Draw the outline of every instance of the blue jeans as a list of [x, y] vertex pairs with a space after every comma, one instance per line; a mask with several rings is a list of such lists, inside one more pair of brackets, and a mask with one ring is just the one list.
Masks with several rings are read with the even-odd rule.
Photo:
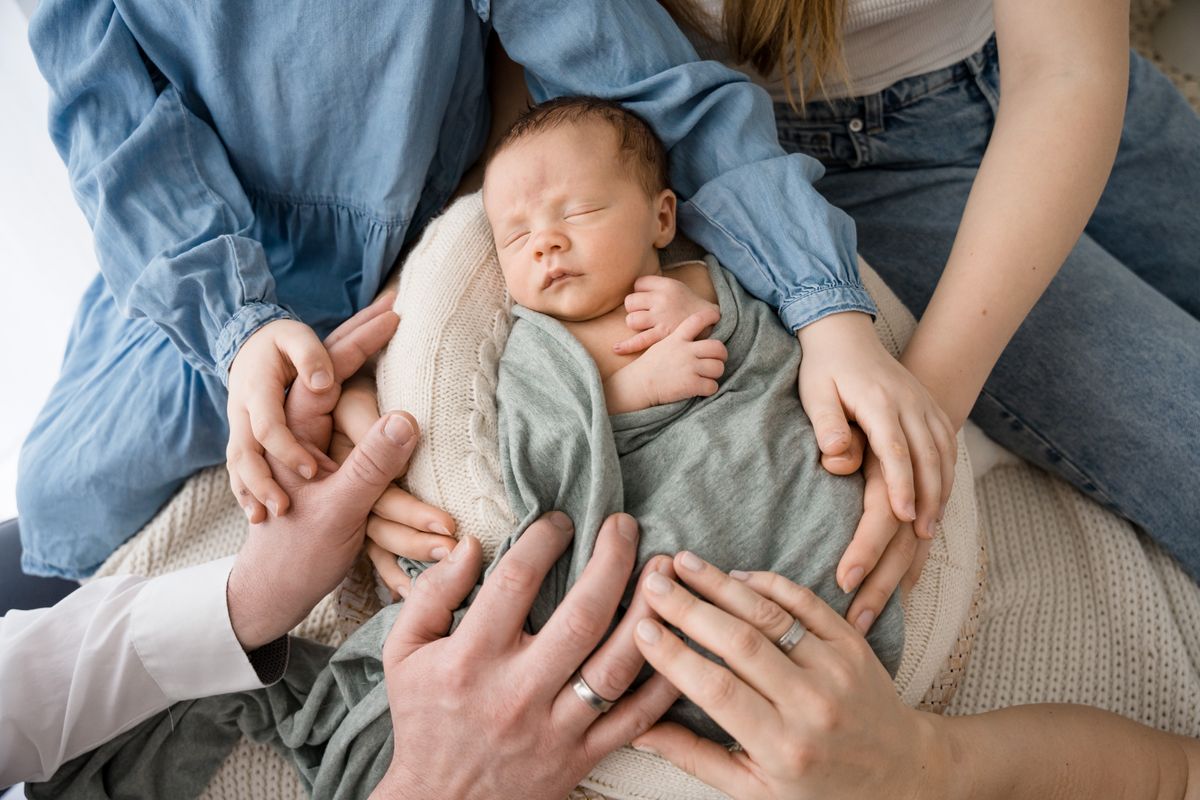
[[[1128, 103], [1120, 147], [1111, 178], [1083, 235], [996, 365], [970, 415], [995, 440], [1140, 526], [1200, 582], [1200, 453], [1200, 120], [1173, 85], [1147, 61], [1132, 53]], [[776, 107], [778, 133], [785, 149], [816, 156], [829, 170], [816, 188], [855, 219], [860, 251], [916, 317], [922, 315], [948, 258], [961, 215], [993, 127], [1000, 94], [999, 65], [994, 37], [981, 51], [954, 66], [901, 81], [873, 96], [811, 104], [802, 118], [784, 103]], [[1073, 122], [1066, 108], [1061, 124]]]

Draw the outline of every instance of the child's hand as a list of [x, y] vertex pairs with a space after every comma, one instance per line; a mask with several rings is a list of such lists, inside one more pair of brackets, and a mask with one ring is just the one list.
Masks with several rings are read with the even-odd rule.
[[957, 449], [953, 425], [922, 384], [881, 346], [867, 315], [856, 312], [833, 314], [799, 331], [803, 354], [798, 381], [802, 404], [811, 421], [822, 453], [826, 458], [845, 453], [852, 443], [848, 419], [856, 421], [866, 434], [872, 451], [878, 458], [894, 515], [900, 521], [913, 522], [917, 536], [932, 538], [935, 523], [942, 515], [952, 487]]
[[722, 342], [710, 339], [697, 340], [702, 331], [717, 323], [719, 312], [711, 307], [689, 316], [669, 336], [653, 345], [640, 357], [611, 376], [606, 385], [606, 397], [610, 414], [702, 396], [707, 397], [718, 391], [717, 379], [723, 374], [728, 352]]
[[[635, 291], [626, 297], [625, 302], [627, 327], [640, 333], [613, 346], [614, 353], [623, 354], [637, 353], [664, 339], [692, 314], [710, 309], [717, 309], [716, 321], [720, 318], [718, 306], [702, 298], [681, 281], [663, 276], [643, 276], [634, 283]], [[698, 338], [704, 339], [709, 333], [705, 330]]]
[[[394, 484], [386, 490], [375, 505], [367, 521], [367, 552], [377, 571], [392, 593], [394, 600], [407, 595], [410, 588], [410, 579], [397, 563], [397, 555], [423, 561], [438, 561], [458, 544], [455, 537], [456, 523], [446, 512], [422, 502]], [[375, 386], [371, 376], [360, 374], [344, 385], [341, 398], [334, 412], [334, 442], [330, 454], [339, 464], [380, 417]]]
[[313, 455], [300, 444], [286, 424], [284, 410], [284, 393], [298, 375], [313, 392], [324, 393], [333, 386], [333, 367], [326, 348], [306, 324], [291, 320], [276, 320], [261, 327], [244, 342], [230, 367], [228, 410], [230, 434], [227, 450], [227, 465], [234, 494], [252, 524], [264, 521], [268, 508], [273, 517], [285, 514], [289, 504], [288, 496], [275, 480], [263, 454], [264, 450], [306, 480], [316, 476], [317, 465]]

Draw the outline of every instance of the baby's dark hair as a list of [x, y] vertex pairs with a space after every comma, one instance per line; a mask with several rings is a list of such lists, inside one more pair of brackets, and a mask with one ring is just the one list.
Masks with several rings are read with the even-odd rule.
[[653, 197], [668, 186], [667, 152], [648, 124], [616, 102], [588, 96], [563, 96], [531, 107], [521, 114], [499, 141], [491, 156], [492, 159], [511, 145], [527, 137], [565, 125], [597, 121], [607, 124], [617, 135], [619, 158], [632, 177], [639, 181], [649, 196]]

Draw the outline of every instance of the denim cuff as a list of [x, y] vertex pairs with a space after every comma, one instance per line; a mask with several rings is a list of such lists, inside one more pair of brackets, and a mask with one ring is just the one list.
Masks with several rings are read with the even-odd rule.
[[836, 283], [816, 286], [805, 290], [787, 300], [780, 306], [779, 313], [780, 318], [789, 331], [794, 333], [799, 329], [832, 314], [849, 311], [859, 311], [869, 314], [874, 320], [877, 310], [870, 296], [861, 284]]
[[294, 315], [283, 307], [272, 303], [251, 301], [245, 304], [235, 313], [223, 327], [218, 337], [214, 350], [217, 372], [226, 388], [228, 388], [229, 372], [232, 362], [246, 339], [264, 325], [278, 319], [294, 319]]

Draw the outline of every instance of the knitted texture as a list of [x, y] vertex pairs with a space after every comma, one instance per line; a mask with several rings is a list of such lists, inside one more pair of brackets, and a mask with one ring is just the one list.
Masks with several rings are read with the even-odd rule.
[[1200, 591], [1167, 554], [1132, 528], [1063, 482], [1025, 464], [999, 467], [979, 481], [980, 507], [990, 560], [986, 605], [968, 670], [947, 713], [971, 714], [1018, 704], [1050, 702], [1078, 703], [1104, 708], [1159, 729], [1200, 737]]

